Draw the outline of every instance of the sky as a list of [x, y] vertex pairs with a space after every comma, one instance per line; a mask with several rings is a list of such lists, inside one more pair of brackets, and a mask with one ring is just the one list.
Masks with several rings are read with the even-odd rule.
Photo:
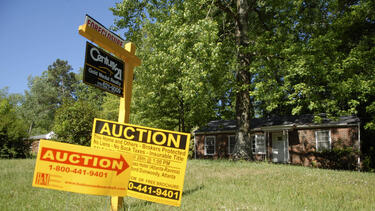
[[[49, 66], [57, 59], [65, 60], [73, 67], [73, 72], [77, 73], [80, 67], [83, 67], [85, 55], [85, 48], [87, 39], [78, 33], [78, 27], [84, 23], [86, 13], [108, 28], [114, 25], [115, 18], [109, 8], [114, 7], [116, 2], [120, 2], [120, 0], [34, 0], [0, 0], [0, 89], [7, 87], [9, 94], [15, 93], [24, 94], [24, 90], [29, 90], [28, 83], [28, 76], [41, 76], [43, 71], [47, 70]], [[120, 31], [119, 35], [124, 38]]]

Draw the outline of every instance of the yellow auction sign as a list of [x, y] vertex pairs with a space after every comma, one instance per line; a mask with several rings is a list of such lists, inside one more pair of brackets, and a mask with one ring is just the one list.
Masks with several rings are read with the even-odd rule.
[[92, 134], [91, 147], [125, 152], [135, 155], [128, 187], [128, 196], [164, 204], [176, 206], [180, 206], [189, 147], [190, 134], [152, 128], [145, 127], [99, 119], [95, 119]]
[[88, 194], [118, 196], [127, 196], [128, 183], [130, 175], [130, 167], [133, 161], [133, 155], [127, 153], [123, 153], [70, 144], [44, 140], [40, 140], [39, 149], [36, 162], [33, 181], [33, 186], [38, 187], [66, 191]]

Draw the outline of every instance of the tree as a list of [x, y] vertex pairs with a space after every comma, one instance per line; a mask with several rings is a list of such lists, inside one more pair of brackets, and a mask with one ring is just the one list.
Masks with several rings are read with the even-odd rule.
[[[103, 103], [101, 106], [101, 111], [100, 115], [103, 119], [115, 121], [118, 121], [119, 115], [119, 110], [120, 102], [119, 97], [111, 94], [109, 94], [108, 93], [104, 96]], [[132, 115], [131, 118], [133, 117]], [[133, 122], [135, 121], [130, 121]]]
[[25, 91], [25, 101], [23, 105], [24, 116], [30, 126], [30, 134], [35, 134], [46, 133], [52, 130], [54, 116], [57, 109], [61, 106], [63, 99], [74, 98], [74, 85], [77, 81], [70, 65], [65, 61], [58, 59], [52, 64], [48, 66], [48, 70], [44, 71], [41, 76], [28, 77], [30, 91]]
[[[185, 63], [189, 51], [199, 39], [193, 36], [188, 36], [184, 39], [175, 35], [187, 34], [192, 27], [189, 23], [198, 23], [202, 21], [211, 23], [210, 27], [199, 28], [214, 38], [212, 42], [221, 46], [216, 60], [200, 61], [196, 63], [214, 67], [216, 63], [223, 64], [221, 72], [230, 73], [223, 77], [217, 76], [221, 82], [228, 81], [231, 87], [225, 87], [217, 96], [214, 105], [228, 105], [221, 99], [228, 94], [235, 93], [236, 97], [236, 116], [238, 128], [236, 135], [237, 142], [234, 153], [237, 158], [252, 159], [250, 148], [251, 144], [248, 135], [250, 128], [250, 120], [254, 113], [250, 93], [254, 87], [251, 83], [252, 77], [250, 69], [255, 52], [250, 48], [251, 44], [256, 43], [259, 34], [264, 31], [264, 24], [263, 15], [268, 9], [263, 1], [201, 1], [197, 2], [187, 1], [182, 2], [176, 1], [161, 2], [128, 0], [118, 4], [116, 9], [112, 9], [114, 14], [123, 18], [116, 21], [117, 28], [127, 28], [127, 37], [141, 43], [145, 40], [150, 40], [150, 37], [156, 37], [148, 30], [149, 26], [159, 26], [152, 28], [156, 35], [162, 35], [150, 44], [151, 53], [156, 52], [160, 49], [164, 49], [167, 53], [162, 54], [161, 60], [154, 60], [150, 65], [149, 69], [167, 60], [165, 70], [172, 70], [181, 69], [170, 63], [179, 58], [177, 65]], [[181, 51], [177, 48], [166, 46], [165, 43], [173, 43], [177, 46], [183, 46], [186, 38], [192, 42], [186, 42], [186, 47]], [[199, 125], [215, 116], [204, 116], [200, 122], [195, 122]], [[198, 105], [212, 102], [212, 98], [203, 98]], [[155, 99], [163, 95], [159, 92], [147, 97], [149, 99]], [[212, 50], [215, 45], [211, 44], [204, 49]], [[170, 101], [165, 105], [172, 105], [171, 97], [167, 97]], [[231, 73], [235, 76], [235, 80], [229, 77]], [[232, 102], [232, 98], [227, 98], [226, 102]], [[162, 43], [164, 48], [159, 47], [157, 43]], [[151, 110], [155, 113], [155, 109], [145, 109], [145, 111]], [[209, 53], [202, 58], [209, 58]], [[198, 99], [193, 94], [191, 99]], [[171, 74], [175, 77], [179, 72]], [[205, 90], [202, 86], [197, 90]], [[166, 112], [168, 108], [159, 110]], [[162, 80], [161, 84], [169, 83]], [[170, 54], [170, 59], [164, 56]], [[178, 90], [178, 86], [171, 90]], [[195, 78], [191, 75], [186, 78]], [[208, 42], [203, 41], [202, 46]], [[175, 113], [181, 113], [181, 109]], [[177, 37], [181, 39], [170, 39]], [[271, 16], [267, 21], [272, 20]], [[204, 71], [203, 67], [198, 68]], [[195, 111], [196, 107], [190, 110]], [[145, 46], [141, 45], [141, 49]]]
[[[250, 80], [244, 76], [246, 82], [238, 84], [241, 88], [238, 93], [246, 89], [251, 93], [250, 105], [254, 105], [254, 112], [265, 116], [275, 114], [293, 115], [307, 113], [326, 113], [333, 118], [341, 115], [356, 114], [365, 122], [365, 128], [371, 129], [373, 119], [367, 117], [373, 112], [374, 86], [374, 35], [375, 15], [373, 1], [342, 1], [328, 0], [323, 1], [236, 1], [237, 8], [228, 2], [216, 1], [216, 5], [228, 14], [232, 14], [237, 42], [237, 46], [245, 49], [243, 54], [251, 73]], [[245, 35], [243, 40], [248, 40], [251, 45], [241, 45], [238, 41], [239, 34], [238, 29], [246, 29], [245, 25], [241, 26], [242, 16], [246, 16], [248, 10], [248, 25], [252, 29], [244, 30]], [[237, 96], [237, 106], [239, 102], [247, 102]], [[237, 107], [237, 120], [241, 109]]]
[[119, 97], [104, 91], [92, 86], [83, 83], [83, 69], [81, 68], [79, 72], [76, 76], [76, 80], [79, 81], [74, 87], [75, 93], [75, 99], [80, 101], [84, 101], [88, 103], [95, 108], [97, 115], [96, 117], [103, 118], [109, 120], [116, 121], [118, 120], [119, 106]]
[[236, 140], [233, 156], [236, 159], [252, 159], [252, 154], [250, 138], [249, 136], [250, 132], [250, 120], [252, 117], [253, 109], [250, 97], [251, 85], [251, 75], [249, 69], [251, 62], [251, 55], [248, 51], [248, 47], [250, 43], [249, 36], [249, 20], [251, 9], [255, 7], [255, 1], [249, 2], [246, 0], [236, 0], [236, 8], [230, 5], [226, 5], [224, 1], [215, 1], [216, 5], [224, 11], [227, 15], [231, 17], [235, 27], [235, 40], [237, 51], [236, 55], [237, 59], [236, 76], [236, 119], [237, 123]]
[[[74, 99], [77, 100], [85, 101], [89, 103], [94, 106], [97, 111], [102, 111], [102, 106], [105, 101], [105, 98], [108, 94], [104, 91], [90, 85], [83, 83], [83, 70], [84, 69], [80, 68], [79, 73], [75, 75], [75, 81], [78, 81], [72, 85], [72, 87], [74, 91]], [[72, 99], [69, 97], [65, 98], [68, 99]]]
[[[325, 113], [332, 118], [343, 115], [358, 115], [362, 121], [361, 139], [362, 143], [362, 152], [374, 156], [370, 160], [375, 160], [374, 153], [370, 149], [374, 147], [371, 137], [373, 136], [374, 108], [374, 54], [375, 20], [374, 3], [370, 1], [335, 1], [301, 1], [277, 3], [276, 1], [267, 1], [263, 7], [269, 9], [261, 12], [259, 17], [264, 21], [264, 32], [257, 35], [256, 39], [249, 48], [253, 54], [251, 66], [252, 78], [254, 89], [251, 93], [254, 100], [255, 111], [261, 116], [276, 115], [293, 115], [309, 113], [317, 114]], [[270, 22], [269, 17], [273, 17]], [[316, 120], [319, 121], [318, 114]]]
[[0, 90], [0, 158], [24, 158], [28, 156], [28, 152], [30, 145], [23, 139], [27, 137], [27, 130], [26, 126], [23, 121], [20, 117], [17, 111], [17, 104], [15, 101], [15, 96], [8, 96], [6, 88], [5, 89]]
[[[203, 32], [217, 35], [212, 42], [222, 46], [217, 60], [204, 60], [205, 65], [209, 66], [218, 61], [225, 61], [223, 67], [227, 68], [227, 76], [234, 72], [235, 77], [226, 77], [232, 80], [231, 88], [226, 88], [216, 96], [224, 96], [228, 93], [236, 95], [236, 115], [238, 123], [237, 142], [235, 153], [238, 158], [251, 158], [250, 141], [247, 135], [251, 124], [250, 118], [255, 116], [284, 115], [312, 114], [326, 113], [331, 117], [349, 114], [357, 114], [364, 122], [364, 128], [367, 134], [375, 128], [374, 77], [374, 46], [375, 3], [369, 0], [357, 1], [326, 0], [322, 1], [286, 1], [272, 0], [268, 1], [254, 0], [247, 1], [237, 0], [224, 1], [220, 0], [206, 1], [161, 1], [163, 2], [127, 0], [112, 9], [114, 14], [120, 17], [116, 22], [117, 28], [127, 28], [126, 37], [141, 45], [140, 49], [144, 48], [149, 49], [143, 60], [150, 70], [154, 67], [163, 70], [159, 72], [157, 87], [152, 87], [154, 78], [148, 78], [144, 82], [151, 90], [158, 90], [170, 81], [176, 81], [181, 75], [177, 70], [182, 70], [175, 64], [184, 64], [189, 55], [188, 51], [198, 39], [188, 33], [191, 27], [202, 20], [209, 22], [211, 27], [199, 28]], [[156, 99], [165, 92], [158, 92], [148, 96], [144, 101], [147, 106], [147, 100]], [[147, 55], [157, 55], [157, 51], [162, 53], [158, 60], [148, 60]], [[207, 39], [200, 43], [211, 51], [213, 45], [204, 45], [211, 42]], [[160, 108], [159, 107], [143, 107], [145, 112]], [[165, 105], [172, 105], [171, 97], [166, 97]], [[171, 107], [161, 108], [172, 113]], [[178, 83], [171, 90], [178, 90]], [[170, 43], [178, 43], [178, 48]], [[209, 98], [202, 98], [204, 103]], [[187, 42], [183, 39], [188, 39], [193, 42]], [[191, 75], [185, 78], [195, 78]], [[184, 44], [190, 48], [183, 48]], [[172, 63], [175, 59], [179, 63]], [[185, 37], [180, 34], [190, 35]], [[140, 87], [140, 92], [145, 89]], [[172, 115], [178, 115], [178, 111]], [[162, 105], [161, 101], [155, 100]], [[144, 116], [149, 117], [151, 113]]]
[[[89, 146], [90, 145], [91, 135], [94, 119], [96, 117], [108, 117], [108, 112], [105, 105], [108, 104], [107, 93], [101, 90], [83, 83], [83, 69], [80, 69], [79, 73], [75, 75], [77, 83], [71, 85], [74, 91], [74, 98], [68, 96], [64, 99], [62, 104], [56, 111], [53, 123], [53, 130], [55, 133], [58, 141]], [[118, 102], [118, 98], [116, 95], [115, 97]], [[117, 114], [118, 112], [118, 105], [117, 107]]]
[[98, 112], [92, 102], [81, 100], [75, 101], [71, 99], [66, 99], [60, 108], [57, 109], [54, 121], [53, 131], [55, 132], [57, 140], [63, 142], [76, 144], [90, 146], [91, 135], [94, 119]]
[[[186, 2], [182, 3], [174, 2], [170, 5], [161, 3], [157, 5], [150, 2], [126, 1], [114, 8], [114, 14], [123, 17], [116, 24], [118, 28], [133, 26], [126, 35], [130, 39], [134, 39], [138, 47], [138, 55], [142, 60], [142, 65], [136, 69], [135, 74], [132, 110], [133, 115], [132, 119], [135, 123], [168, 129], [176, 129], [180, 131], [190, 131], [195, 125], [201, 125], [227, 111], [227, 107], [230, 100], [224, 97], [230, 93], [231, 81], [231, 71], [233, 63], [227, 60], [228, 47], [217, 42], [220, 38], [217, 23], [210, 18], [205, 18], [207, 13], [199, 9], [197, 5], [192, 2]], [[147, 12], [155, 22], [149, 21], [140, 17]]]

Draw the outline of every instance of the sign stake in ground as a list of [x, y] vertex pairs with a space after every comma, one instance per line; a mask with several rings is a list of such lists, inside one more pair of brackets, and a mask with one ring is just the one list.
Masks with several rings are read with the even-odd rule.
[[[124, 41], [118, 36], [106, 28], [101, 24], [86, 14], [85, 23], [79, 27], [79, 34], [94, 42], [103, 48], [109, 51], [119, 58], [124, 61], [125, 67], [123, 73], [124, 79], [123, 90], [123, 95], [120, 99], [120, 104], [118, 121], [124, 123], [129, 123], [130, 111], [130, 105], [131, 101], [132, 91], [133, 69], [141, 64], [141, 60], [135, 55], [136, 48], [133, 43], [128, 43], [123, 47]], [[123, 205], [123, 201], [122, 197], [111, 197], [111, 209], [115, 211], [119, 210]]]

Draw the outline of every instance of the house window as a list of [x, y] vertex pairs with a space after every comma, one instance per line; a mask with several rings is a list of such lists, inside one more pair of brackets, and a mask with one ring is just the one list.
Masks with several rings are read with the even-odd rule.
[[205, 155], [213, 155], [215, 154], [216, 146], [215, 148], [216, 144], [216, 140], [215, 136], [206, 136], [205, 139], [204, 147], [204, 151]]
[[253, 154], [265, 154], [266, 152], [266, 146], [265, 137], [264, 135], [257, 134], [252, 136], [251, 135], [252, 141], [252, 148]]
[[228, 138], [228, 154], [232, 154], [235, 146], [236, 141], [235, 143], [235, 136], [233, 135], [229, 135]]
[[330, 130], [317, 130], [319, 131], [315, 131], [316, 143], [316, 150], [319, 151], [330, 150], [331, 148], [331, 135]]

